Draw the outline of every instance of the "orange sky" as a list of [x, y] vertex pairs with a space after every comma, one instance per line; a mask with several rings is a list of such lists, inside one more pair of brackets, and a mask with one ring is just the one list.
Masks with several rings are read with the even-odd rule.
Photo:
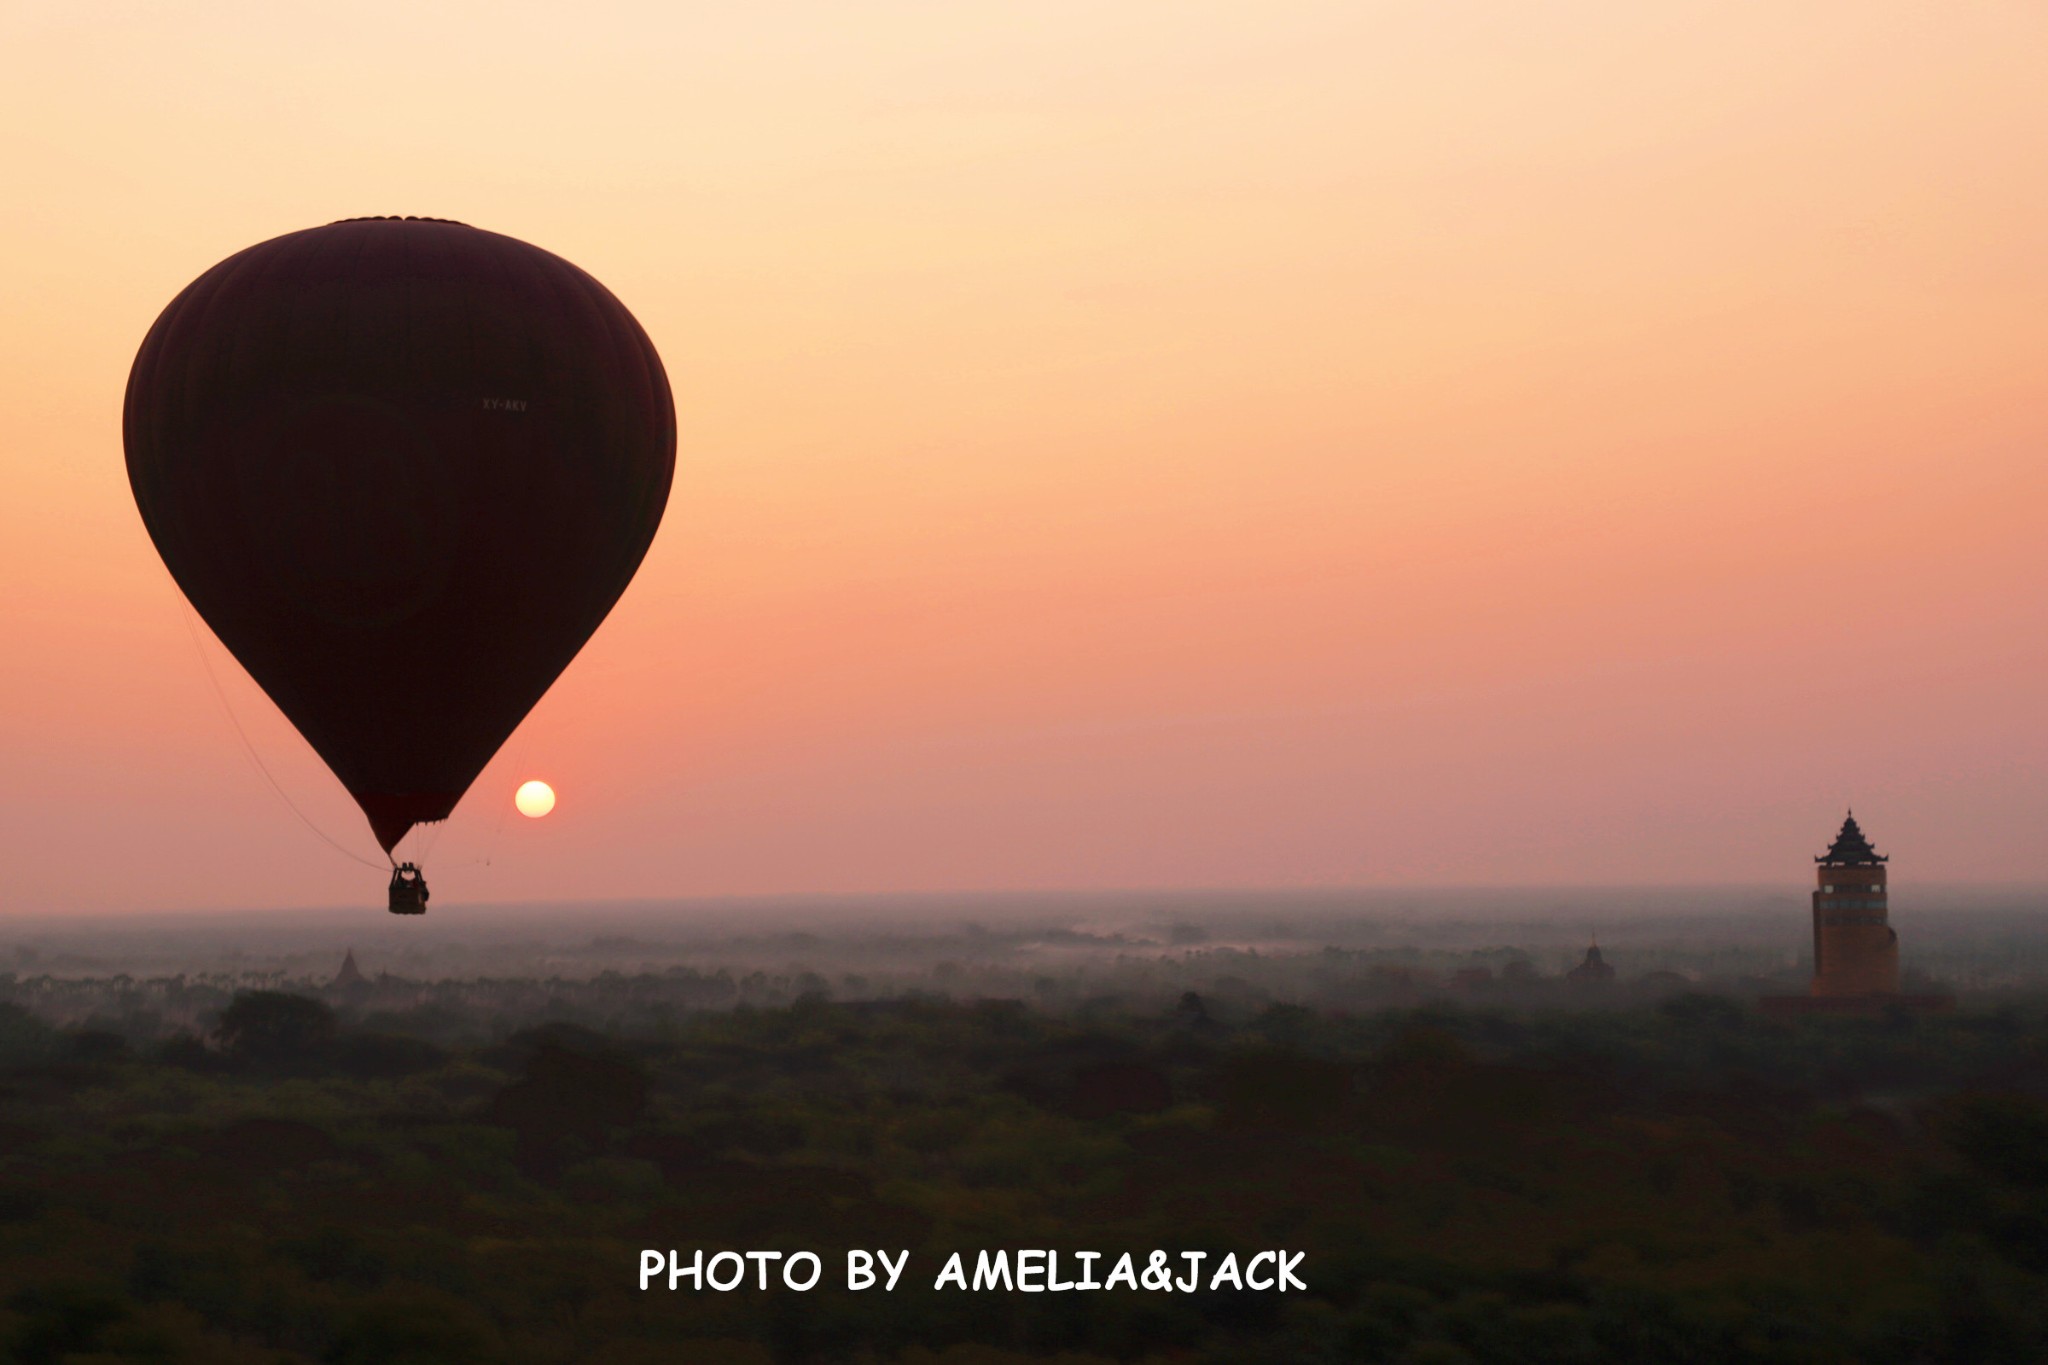
[[[2036, 880], [2048, 796], [2048, 110], [2048, 10], [2011, 3], [1009, 3], [155, 5], [15, 2], [0, 23], [0, 754], [0, 910], [376, 903], [381, 880], [308, 834], [245, 758], [128, 494], [118, 430], [128, 363], [157, 310], [206, 266], [253, 241], [349, 215], [450, 216], [543, 245], [594, 272], [634, 310], [666, 358], [682, 419], [677, 488], [656, 547], [617, 611], [464, 801], [427, 864], [447, 900], [1007, 887], [1775, 881], [1796, 889], [1851, 799], [1900, 880]], [[322, 828], [373, 855], [354, 804], [208, 636], [227, 695], [275, 776]], [[541, 776], [562, 794], [545, 822], [507, 814], [517, 781]]]

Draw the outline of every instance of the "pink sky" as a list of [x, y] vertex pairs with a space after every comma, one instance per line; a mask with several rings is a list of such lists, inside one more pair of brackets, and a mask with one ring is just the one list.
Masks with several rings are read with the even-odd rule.
[[[2048, 113], [2048, 12], [2031, 3], [1090, 4], [810, 2], [695, 15], [664, 5], [368, 4], [346, 22], [278, 6], [15, 5], [0, 32], [0, 120], [9, 126], [0, 261], [0, 911], [377, 903], [381, 880], [308, 834], [243, 755], [127, 492], [118, 427], [129, 361], [157, 310], [214, 260], [274, 234], [360, 213], [449, 216], [536, 242], [597, 274], [637, 313], [669, 365], [682, 422], [676, 491], [652, 554], [615, 613], [460, 806], [428, 858], [438, 900], [1033, 887], [1804, 881], [1849, 801], [1910, 883], [2034, 880], [2048, 811]], [[373, 856], [354, 804], [209, 636], [203, 647], [269, 769], [322, 829]], [[507, 813], [523, 778], [554, 782], [561, 806], [538, 823]]]

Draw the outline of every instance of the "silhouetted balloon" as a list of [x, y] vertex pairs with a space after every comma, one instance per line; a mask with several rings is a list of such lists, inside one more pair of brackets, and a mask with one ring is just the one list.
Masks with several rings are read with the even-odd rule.
[[667, 379], [651, 343], [628, 311], [599, 282], [566, 261], [514, 239], [440, 219], [353, 219], [264, 241], [217, 264], [171, 301], [142, 344], [129, 379], [124, 424], [129, 479], [146, 527], [170, 571], [197, 611], [345, 784], [388, 852], [413, 824], [445, 818], [476, 775], [603, 620], [640, 564], [663, 513], [673, 474], [676, 423]]

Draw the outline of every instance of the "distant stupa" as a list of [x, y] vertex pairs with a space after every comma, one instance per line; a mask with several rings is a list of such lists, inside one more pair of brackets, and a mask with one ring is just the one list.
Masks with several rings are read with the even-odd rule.
[[344, 960], [337, 974], [330, 984], [334, 988], [339, 988], [367, 984], [366, 979], [359, 970], [351, 948], [345, 952]]
[[1900, 991], [1898, 935], [1888, 924], [1887, 857], [1877, 853], [1861, 830], [1851, 810], [1829, 850], [1816, 857], [1818, 888], [1812, 895], [1815, 967], [1810, 994], [1819, 997], [1890, 996]]
[[1583, 961], [1566, 974], [1567, 981], [1580, 984], [1609, 982], [1615, 977], [1615, 968], [1605, 961], [1596, 941], [1589, 945]]

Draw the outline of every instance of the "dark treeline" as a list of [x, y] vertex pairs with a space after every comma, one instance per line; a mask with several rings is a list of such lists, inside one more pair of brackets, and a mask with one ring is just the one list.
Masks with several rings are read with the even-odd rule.
[[[792, 977], [784, 1004], [753, 1005], [740, 978], [696, 977], [709, 1008], [686, 1008], [670, 976], [621, 977], [598, 996], [554, 995], [533, 983], [429, 991], [374, 982], [323, 994], [188, 983], [182, 1004], [141, 989], [85, 1018], [0, 1003], [0, 1359], [21, 1362], [651, 1362], [1386, 1361], [2034, 1361], [2048, 1342], [2048, 1001], [1784, 1024], [1730, 997], [1681, 991], [1538, 1009], [1477, 995], [1398, 1008], [1344, 1010], [1210, 996], [842, 1000]], [[1120, 1252], [1300, 1250], [1308, 1292], [964, 1293], [932, 1287], [948, 1252], [1027, 1247]], [[818, 1251], [827, 1273], [815, 1291], [640, 1292], [638, 1257], [647, 1248]], [[895, 1293], [837, 1288], [849, 1247], [913, 1252]]]

